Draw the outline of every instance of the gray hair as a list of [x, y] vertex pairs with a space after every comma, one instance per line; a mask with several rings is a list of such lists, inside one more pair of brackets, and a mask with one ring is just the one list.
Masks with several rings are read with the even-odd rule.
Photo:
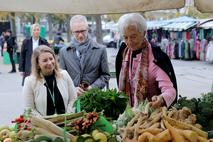
[[122, 34], [123, 34], [125, 29], [129, 26], [135, 26], [138, 31], [142, 33], [146, 32], [147, 30], [147, 26], [145, 18], [140, 14], [138, 13], [128, 13], [130, 14], [125, 14], [119, 18], [118, 23], [119, 32]]
[[88, 28], [88, 24], [87, 19], [85, 16], [81, 15], [77, 15], [73, 16], [70, 20], [70, 28], [72, 31], [72, 27], [74, 23], [81, 23], [81, 22], [85, 23], [85, 24]]

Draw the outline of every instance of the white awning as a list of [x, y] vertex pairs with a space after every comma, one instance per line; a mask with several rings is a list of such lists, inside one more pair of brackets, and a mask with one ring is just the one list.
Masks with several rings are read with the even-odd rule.
[[164, 26], [170, 23], [166, 22], [167, 21], [147, 21], [147, 26], [148, 30], [159, 29]]
[[116, 13], [137, 12], [156, 10], [172, 9], [185, 7], [184, 6], [184, 0], [0, 0], [0, 11], [15, 12], [28, 12], [49, 13], [54, 13], [75, 14], [107, 14]]
[[186, 30], [196, 25], [198, 23], [196, 22], [174, 22], [176, 23], [171, 23], [162, 27], [164, 30], [175, 31], [181, 31]]
[[210, 20], [200, 24], [198, 27], [205, 29], [213, 29], [213, 19], [211, 20]]

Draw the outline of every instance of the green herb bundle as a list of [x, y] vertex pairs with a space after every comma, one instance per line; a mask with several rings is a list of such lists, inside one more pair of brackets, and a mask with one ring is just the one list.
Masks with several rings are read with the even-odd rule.
[[125, 94], [121, 92], [117, 92], [116, 89], [109, 89], [105, 91], [95, 88], [86, 92], [82, 95], [78, 97], [74, 104], [76, 106], [78, 101], [80, 101], [80, 106], [82, 111], [83, 110], [87, 112], [93, 112], [91, 111], [102, 112], [103, 110], [104, 115], [107, 117], [109, 117], [114, 120], [118, 118], [119, 114], [122, 114], [127, 106], [128, 98]]

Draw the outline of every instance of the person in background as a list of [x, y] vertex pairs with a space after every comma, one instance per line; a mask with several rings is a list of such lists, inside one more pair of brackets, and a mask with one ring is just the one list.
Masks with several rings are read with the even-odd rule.
[[23, 75], [22, 83], [22, 87], [24, 84], [25, 77], [29, 76], [31, 72], [31, 57], [34, 50], [36, 48], [40, 45], [49, 45], [46, 39], [40, 37], [40, 25], [36, 23], [31, 26], [31, 30], [32, 36], [29, 38], [24, 39], [22, 45], [20, 55], [19, 68], [19, 72], [20, 70], [22, 77]]
[[167, 37], [163, 35], [161, 41], [161, 50], [165, 53], [167, 53], [167, 51], [169, 44], [169, 40], [166, 38]]
[[7, 51], [9, 55], [10, 61], [12, 66], [12, 70], [8, 73], [14, 73], [16, 72], [16, 68], [14, 59], [14, 55], [16, 51], [16, 45], [17, 47], [16, 41], [16, 37], [12, 36], [12, 32], [10, 29], [6, 31], [5, 35], [5, 39], [6, 45], [5, 43], [7, 50]]
[[64, 47], [64, 39], [63, 39], [61, 34], [59, 31], [54, 38], [54, 51], [56, 55], [58, 54], [60, 49], [63, 47]]
[[102, 45], [99, 44], [92, 40], [88, 33], [88, 25], [86, 17], [81, 15], [76, 15], [71, 18], [70, 23], [70, 28], [73, 36], [71, 42], [70, 46], [61, 49], [59, 55], [60, 67], [63, 69], [67, 70], [72, 79], [73, 79], [75, 87], [76, 87], [77, 95], [80, 95], [86, 91], [92, 88], [98, 88], [102, 89], [103, 88], [107, 85], [110, 78], [107, 56], [106, 48]]
[[32, 58], [32, 74], [26, 78], [23, 89], [23, 93], [25, 105], [25, 109], [31, 109], [33, 115], [40, 116], [69, 113], [74, 112], [73, 103], [77, 96], [75, 90], [73, 82], [66, 70], [61, 70], [58, 63], [56, 59], [56, 55], [52, 49], [45, 45], [41, 45], [33, 51]]
[[132, 13], [121, 16], [118, 22], [119, 30], [124, 39], [122, 46], [119, 51], [116, 58], [116, 74], [118, 82], [118, 86], [119, 90], [125, 93], [129, 96], [129, 102], [132, 107], [136, 107], [140, 102], [146, 99], [150, 101], [150, 105], [155, 108], [163, 106], [171, 106], [173, 102], [175, 102], [177, 95], [176, 91], [177, 87], [176, 80], [173, 68], [170, 60], [168, 56], [158, 47], [152, 47], [146, 38], [147, 27], [146, 22], [142, 15], [138, 13]]
[[1, 52], [1, 56], [3, 56], [3, 51], [5, 39], [5, 32], [1, 32], [3, 33], [0, 35], [0, 44]]

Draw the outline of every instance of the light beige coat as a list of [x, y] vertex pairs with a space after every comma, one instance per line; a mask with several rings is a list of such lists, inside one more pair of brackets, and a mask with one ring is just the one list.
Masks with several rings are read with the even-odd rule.
[[[30, 75], [25, 80], [25, 81], [22, 93], [24, 98], [25, 108], [26, 109], [30, 108], [32, 109], [32, 113], [33, 115], [42, 116], [46, 116], [47, 108], [47, 90], [44, 84], [45, 82], [45, 80], [43, 79], [39, 80], [34, 77], [36, 76]], [[57, 86], [62, 96], [64, 102], [65, 110], [66, 113], [74, 112], [73, 104], [77, 96], [73, 82], [66, 70], [61, 70], [61, 77], [58, 77], [56, 78]]]

